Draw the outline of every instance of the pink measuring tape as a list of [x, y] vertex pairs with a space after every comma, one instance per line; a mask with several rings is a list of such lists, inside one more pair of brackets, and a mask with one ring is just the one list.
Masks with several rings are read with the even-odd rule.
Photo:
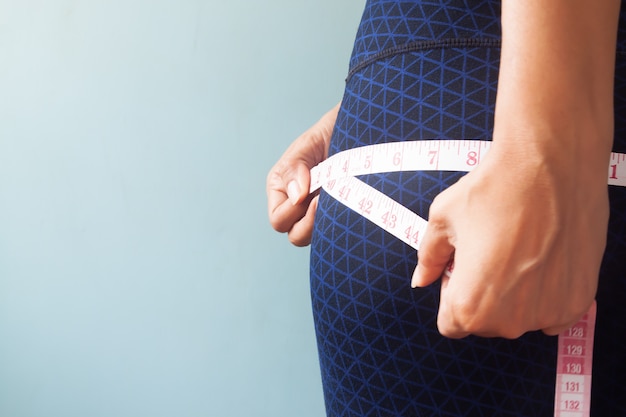
[[555, 393], [555, 417], [578, 417], [589, 416], [590, 411], [592, 368], [593, 344], [596, 313], [596, 307], [595, 302], [589, 312], [576, 324], [568, 330], [560, 334], [558, 342], [557, 375]]
[[[394, 142], [360, 147], [341, 152], [332, 156], [312, 169], [310, 191], [313, 192], [321, 187], [334, 198], [417, 250], [427, 226], [427, 221], [389, 197], [356, 178], [361, 175], [377, 173], [404, 171], [452, 171], [467, 172], [473, 169], [490, 149], [491, 142], [468, 140], [429, 140], [421, 141]], [[555, 395], [555, 417], [588, 417], [590, 410], [592, 358], [596, 309], [595, 302], [590, 311], [573, 327], [559, 335]], [[612, 153], [608, 173], [608, 185], [626, 186], [626, 154]]]

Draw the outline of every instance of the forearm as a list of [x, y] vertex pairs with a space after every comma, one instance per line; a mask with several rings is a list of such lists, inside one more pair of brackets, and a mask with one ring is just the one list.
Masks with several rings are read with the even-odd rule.
[[[503, 0], [502, 26], [503, 35], [492, 149], [477, 167], [435, 198], [429, 212], [429, 225], [422, 239], [413, 285], [427, 285], [441, 277], [441, 297], [437, 324], [442, 334], [453, 338], [467, 335], [517, 337], [527, 331], [540, 329], [549, 334], [556, 334], [572, 325], [590, 306], [596, 293], [600, 267], [605, 246], [609, 211], [607, 172], [613, 133], [613, 86], [618, 0]], [[451, 258], [455, 261], [451, 275], [441, 275]]]
[[613, 133], [613, 84], [617, 22], [620, 0], [503, 0], [502, 9], [503, 34], [494, 137], [495, 141], [531, 141], [541, 148], [561, 149], [565, 146], [588, 155], [591, 151], [604, 161], [610, 151]]

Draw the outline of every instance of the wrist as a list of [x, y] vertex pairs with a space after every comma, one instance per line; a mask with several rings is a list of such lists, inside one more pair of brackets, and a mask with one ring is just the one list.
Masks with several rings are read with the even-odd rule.
[[496, 147], [519, 156], [544, 161], [565, 173], [574, 170], [588, 171], [584, 175], [596, 175], [606, 183], [606, 175], [613, 139], [613, 110], [611, 105], [593, 105], [562, 100], [551, 101], [545, 100], [540, 103], [528, 104], [522, 99], [508, 100], [499, 100], [495, 113], [493, 141]]

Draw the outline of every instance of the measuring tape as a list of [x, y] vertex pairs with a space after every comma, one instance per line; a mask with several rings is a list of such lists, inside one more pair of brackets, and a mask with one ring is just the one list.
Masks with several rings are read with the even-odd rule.
[[[427, 140], [421, 141], [393, 142], [354, 148], [333, 155], [312, 169], [310, 192], [323, 188], [329, 195], [415, 249], [419, 249], [428, 222], [412, 211], [355, 177], [368, 174], [405, 171], [451, 171], [468, 172], [478, 165], [490, 148], [493, 142], [473, 140]], [[558, 337], [557, 376], [555, 392], [555, 417], [587, 417], [590, 411], [593, 340], [596, 312], [595, 302], [593, 308], [575, 325]], [[608, 173], [608, 185], [626, 186], [626, 154], [612, 153]]]

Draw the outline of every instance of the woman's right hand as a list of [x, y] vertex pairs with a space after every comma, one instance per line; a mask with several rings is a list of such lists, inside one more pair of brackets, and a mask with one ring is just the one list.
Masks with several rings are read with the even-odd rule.
[[267, 177], [266, 188], [268, 203], [268, 211], [270, 223], [275, 230], [282, 233], [286, 232], [291, 243], [297, 246], [307, 246], [311, 241], [314, 219], [318, 197], [309, 194], [310, 180], [310, 169], [327, 158], [330, 140], [339, 108], [339, 103], [292, 143], [270, 171]]

